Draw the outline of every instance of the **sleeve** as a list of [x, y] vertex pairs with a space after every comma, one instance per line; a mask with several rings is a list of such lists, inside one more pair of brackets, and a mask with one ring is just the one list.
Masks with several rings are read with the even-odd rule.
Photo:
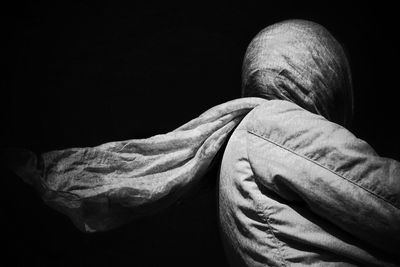
[[304, 203], [314, 213], [375, 248], [396, 254], [400, 243], [400, 163], [392, 159], [381, 157], [364, 141], [357, 138], [348, 130], [317, 115], [311, 113], [289, 102], [283, 101], [270, 101], [269, 105], [261, 105], [250, 114], [246, 124], [247, 136], [247, 153], [252, 170], [258, 182], [290, 203]]

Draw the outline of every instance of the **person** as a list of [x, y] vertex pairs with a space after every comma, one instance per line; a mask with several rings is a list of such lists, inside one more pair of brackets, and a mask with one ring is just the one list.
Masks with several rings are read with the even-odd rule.
[[374, 266], [395, 264], [383, 251], [394, 256], [398, 251], [400, 236], [400, 164], [395, 160], [379, 157], [367, 143], [357, 138], [344, 127], [351, 121], [353, 106], [353, 94], [350, 68], [342, 47], [326, 29], [315, 23], [298, 20], [292, 20], [274, 24], [261, 31], [249, 45], [243, 62], [242, 93], [244, 97], [255, 96], [271, 100], [251, 110], [232, 133], [222, 159], [219, 181], [219, 208], [221, 232], [228, 257], [232, 266], [285, 266], [300, 265], [323, 266]]
[[378, 156], [368, 144], [352, 135], [345, 127], [351, 120], [353, 105], [351, 73], [343, 48], [326, 29], [316, 23], [300, 20], [289, 20], [272, 25], [260, 32], [248, 46], [243, 65], [243, 98], [230, 101], [209, 109], [198, 117], [171, 132], [145, 139], [111, 142], [96, 147], [70, 148], [37, 155], [29, 151], [9, 152], [8, 160], [12, 169], [25, 181], [35, 187], [47, 204], [68, 216], [77, 228], [84, 232], [100, 232], [118, 227], [142, 216], [150, 216], [164, 209], [183, 197], [193, 194], [203, 176], [214, 162], [215, 156], [228, 140], [220, 165], [219, 184], [219, 217], [221, 233], [229, 262], [234, 266], [343, 265], [394, 265], [400, 229], [400, 196], [400, 162]]

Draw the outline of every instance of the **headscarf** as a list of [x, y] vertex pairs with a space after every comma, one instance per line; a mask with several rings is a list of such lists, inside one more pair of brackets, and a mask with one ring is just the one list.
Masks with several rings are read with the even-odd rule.
[[[153, 214], [169, 206], [195, 186], [207, 170], [216, 154], [225, 142], [230, 133], [249, 111], [270, 99], [282, 99], [294, 102], [312, 112], [318, 113], [333, 121], [345, 123], [352, 108], [351, 76], [342, 48], [324, 28], [314, 23], [303, 21], [285, 21], [271, 26], [260, 32], [251, 43], [246, 53], [243, 66], [243, 98], [230, 101], [212, 108], [196, 118], [171, 132], [144, 139], [112, 142], [95, 147], [81, 148], [72, 148], [44, 153], [38, 157], [30, 151], [24, 151], [12, 154], [7, 158], [16, 164], [11, 166], [14, 171], [28, 183], [34, 186], [48, 205], [67, 215], [78, 228], [85, 232], [93, 232], [111, 229], [139, 217]], [[11, 155], [18, 155], [18, 159], [13, 160]]]
[[299, 20], [288, 20], [269, 26], [256, 35], [249, 45], [244, 58], [242, 73], [242, 96], [255, 96], [267, 99], [280, 99], [293, 102], [309, 111], [323, 116], [330, 121], [347, 126], [351, 120], [353, 109], [353, 95], [351, 74], [349, 64], [343, 48], [325, 28], [318, 24], [309, 21]]

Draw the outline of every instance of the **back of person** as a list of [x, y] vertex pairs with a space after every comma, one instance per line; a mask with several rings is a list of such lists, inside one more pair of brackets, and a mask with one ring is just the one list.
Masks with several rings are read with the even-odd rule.
[[261, 31], [249, 45], [243, 64], [243, 96], [259, 96], [270, 100], [252, 110], [242, 121], [230, 137], [222, 159], [219, 184], [219, 207], [221, 231], [228, 259], [233, 266], [281, 266], [302, 265], [325, 266], [383, 266], [394, 265], [396, 252], [400, 239], [400, 204], [399, 200], [400, 184], [400, 163], [393, 160], [379, 157], [367, 143], [357, 138], [345, 128], [351, 118], [352, 106], [352, 90], [350, 70], [343, 50], [333, 37], [321, 26], [310, 22], [294, 20], [275, 24]]
[[[229, 262], [235, 266], [342, 265], [391, 265], [395, 260], [400, 237], [400, 163], [393, 160], [381, 157], [365, 142], [355, 137], [346, 127], [352, 119], [353, 95], [350, 69], [343, 49], [330, 33], [320, 25], [308, 21], [292, 20], [272, 25], [260, 32], [251, 42], [244, 58], [242, 84], [242, 97], [211, 108], [196, 118], [170, 132], [145, 139], [134, 139], [107, 143], [94, 147], [78, 147], [48, 152], [38, 155], [28, 150], [4, 151], [2, 160], [21, 178], [36, 189], [46, 204], [66, 215], [77, 228], [85, 233], [108, 231], [144, 217], [148, 220], [163, 218], [157, 216], [179, 200], [195, 197], [210, 166], [219, 164], [217, 154], [227, 141], [220, 168], [219, 181], [219, 220], [222, 237]], [[192, 205], [193, 209], [204, 204], [202, 200]], [[213, 206], [212, 200], [205, 207]], [[181, 213], [177, 220], [185, 216]]]

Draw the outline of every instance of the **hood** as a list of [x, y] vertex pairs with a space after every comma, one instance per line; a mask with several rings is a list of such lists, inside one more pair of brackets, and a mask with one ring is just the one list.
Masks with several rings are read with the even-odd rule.
[[343, 125], [347, 125], [351, 119], [353, 111], [353, 93], [350, 67], [343, 48], [331, 34], [322, 26], [312, 22], [301, 20], [288, 20], [269, 26], [256, 35], [248, 47], [244, 59], [242, 73], [242, 97], [255, 96], [270, 99], [280, 99], [290, 101], [314, 113], [319, 114], [331, 121]]

